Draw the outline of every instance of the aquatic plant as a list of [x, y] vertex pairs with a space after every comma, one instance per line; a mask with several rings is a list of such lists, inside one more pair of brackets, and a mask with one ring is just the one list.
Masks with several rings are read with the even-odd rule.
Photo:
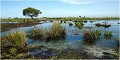
[[17, 53], [17, 49], [15, 48], [11, 48], [9, 51], [10, 53], [15, 55]]
[[84, 24], [79, 22], [75, 22], [75, 26], [79, 28], [83, 28]]
[[45, 33], [43, 29], [37, 28], [34, 29], [30, 31], [32, 32], [29, 34], [29, 38], [31, 38], [35, 40], [43, 39], [44, 35], [44, 33]]
[[[24, 53], [24, 55], [20, 55], [22, 56], [19, 58], [23, 58], [27, 56], [28, 56], [28, 52], [27, 54], [28, 48], [24, 47], [26, 51], [23, 51], [23, 49], [21, 49], [18, 47], [10, 46], [6, 46], [4, 45], [1, 50], [1, 59], [15, 59], [20, 57], [17, 55]], [[21, 52], [21, 50], [22, 50], [22, 51]]]
[[74, 24], [70, 23], [69, 22], [69, 26], [72, 26]]
[[99, 27], [102, 26], [106, 28], [112, 26], [110, 25], [105, 22], [104, 24], [99, 23], [95, 24], [95, 25]]
[[101, 32], [100, 30], [90, 30], [88, 31], [84, 31], [83, 36], [84, 34], [83, 39], [84, 37], [84, 43], [93, 43], [100, 38]]
[[95, 22], [91, 20], [90, 22], [92, 23]]
[[99, 23], [94, 24], [99, 27], [100, 26], [102, 25]]
[[104, 38], [109, 39], [112, 37], [112, 32], [106, 31], [104, 34]]
[[46, 40], [47, 40], [60, 39], [65, 37], [66, 33], [65, 34], [65, 29], [59, 24], [61, 23], [54, 23], [50, 29], [46, 34], [47, 35]]
[[29, 54], [25, 53], [20, 53], [16, 55], [15, 58], [20, 59], [26, 58], [25, 57]]
[[17, 31], [13, 32], [9, 34], [6, 36], [8, 41], [13, 45], [11, 46], [23, 48], [26, 46], [26, 33], [22, 31]]
[[50, 20], [50, 22], [53, 22], [53, 20]]

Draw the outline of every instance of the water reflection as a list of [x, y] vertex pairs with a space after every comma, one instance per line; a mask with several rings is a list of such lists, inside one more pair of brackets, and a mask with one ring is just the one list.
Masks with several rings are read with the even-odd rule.
[[[82, 43], [84, 44], [93, 45], [97, 45], [102, 46], [103, 45], [106, 47], [114, 46], [114, 44], [117, 44], [113, 41], [115, 40], [110, 38], [109, 42], [105, 42], [104, 33], [104, 31], [112, 31], [113, 33], [113, 37], [118, 38], [119, 36], [120, 31], [119, 33], [119, 28], [118, 21], [120, 20], [116, 20], [112, 21], [111, 20], [107, 22], [110, 24], [111, 24], [111, 26], [106, 28], [106, 29], [103, 27], [96, 27], [95, 24], [97, 23], [101, 23], [104, 21], [102, 20], [98, 20], [100, 21], [91, 22], [87, 21], [87, 23], [85, 20], [83, 29], [79, 29], [78, 27], [75, 27], [75, 23], [73, 21], [72, 24], [74, 25], [70, 26], [68, 25], [70, 24], [65, 21], [64, 22], [66, 23], [61, 23], [61, 25], [65, 28], [67, 33], [64, 39], [57, 40], [45, 42], [45, 40], [42, 40], [38, 41], [34, 40], [31, 42], [29, 42], [33, 39], [29, 39], [27, 40], [28, 44], [29, 45], [35, 46], [38, 45], [52, 46], [50, 47], [54, 46], [55, 48], [55, 45], [59, 44], [60, 45], [56, 47], [60, 48], [58, 47], [62, 46], [63, 48], [63, 45], [71, 43], [78, 41], [84, 42]], [[102, 34], [101, 32], [102, 35], [101, 35], [99, 40], [91, 40], [87, 41], [89, 40], [84, 40], [83, 37], [83, 32], [81, 31], [88, 30], [90, 29], [94, 29], [101, 30]], [[51, 29], [51, 27], [53, 23], [54, 22], [47, 22], [45, 23], [36, 25], [37, 28], [43, 28], [47, 30], [49, 30], [50, 27]], [[35, 26], [32, 26], [28, 27], [23, 27], [19, 28], [4, 32], [1, 33], [1, 35], [6, 34], [9, 32], [16, 30], [23, 30], [29, 34], [30, 29], [31, 29]], [[108, 44], [110, 41], [111, 45]], [[49, 43], [52, 42], [54, 43]], [[104, 45], [105, 44], [106, 44], [108, 45]]]

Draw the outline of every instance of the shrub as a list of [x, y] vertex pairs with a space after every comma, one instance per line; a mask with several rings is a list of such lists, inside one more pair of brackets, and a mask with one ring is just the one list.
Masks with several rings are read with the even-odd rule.
[[60, 39], [65, 37], [66, 33], [65, 34], [65, 29], [59, 24], [61, 23], [54, 23], [51, 28], [47, 33], [46, 41], [47, 40]]
[[22, 31], [17, 31], [13, 32], [7, 35], [7, 39], [14, 47], [18, 47], [23, 48], [26, 46], [26, 33]]
[[30, 36], [29, 34], [29, 38], [31, 38], [35, 40], [38, 40], [43, 38], [44, 33], [43, 29], [36, 28], [32, 30]]
[[83, 35], [84, 35], [84, 39], [85, 43], [88, 42], [86, 43], [91, 43], [95, 42], [95, 40], [99, 39], [101, 34], [101, 31], [99, 30], [88, 30], [90, 31], [85, 31]]

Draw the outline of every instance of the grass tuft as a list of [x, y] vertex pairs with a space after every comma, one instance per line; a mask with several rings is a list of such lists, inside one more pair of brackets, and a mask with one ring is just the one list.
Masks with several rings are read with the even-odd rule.
[[35, 40], [43, 39], [44, 34], [44, 30], [42, 29], [36, 28], [32, 30], [30, 36], [29, 34], [29, 38], [31, 38]]
[[47, 33], [46, 41], [47, 40], [60, 39], [64, 38], [66, 34], [65, 31], [65, 29], [59, 24], [61, 23], [54, 23], [51, 28]]
[[82, 29], [84, 25], [82, 21], [81, 23], [79, 22], [75, 22], [75, 26], [81, 29], [81, 27]]
[[23, 48], [26, 46], [26, 33], [22, 31], [17, 31], [13, 32], [7, 35], [7, 39], [14, 47], [18, 47]]
[[88, 30], [90, 31], [85, 31], [83, 35], [84, 35], [83, 39], [84, 37], [84, 42], [87, 43], [93, 43], [100, 38], [101, 32], [100, 30]]
[[104, 34], [104, 38], [109, 39], [111, 39], [112, 35], [112, 32], [106, 31]]

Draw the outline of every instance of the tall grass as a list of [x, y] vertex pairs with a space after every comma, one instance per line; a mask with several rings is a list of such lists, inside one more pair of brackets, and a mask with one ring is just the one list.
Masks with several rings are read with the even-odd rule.
[[18, 47], [23, 48], [26, 46], [26, 33], [22, 31], [17, 31], [13, 32], [7, 35], [7, 39], [14, 47]]
[[84, 31], [84, 35], [83, 33], [84, 37], [84, 41], [90, 43], [91, 43], [100, 38], [101, 32], [100, 30], [90, 30], [88, 31]]
[[44, 36], [44, 30], [39, 28], [34, 28], [36, 29], [31, 30], [31, 35], [30, 33], [29, 38], [31, 38], [35, 40], [38, 40], [43, 38]]
[[54, 23], [50, 29], [47, 33], [46, 41], [47, 40], [60, 39], [65, 37], [66, 33], [65, 34], [65, 29], [59, 24], [61, 23]]

